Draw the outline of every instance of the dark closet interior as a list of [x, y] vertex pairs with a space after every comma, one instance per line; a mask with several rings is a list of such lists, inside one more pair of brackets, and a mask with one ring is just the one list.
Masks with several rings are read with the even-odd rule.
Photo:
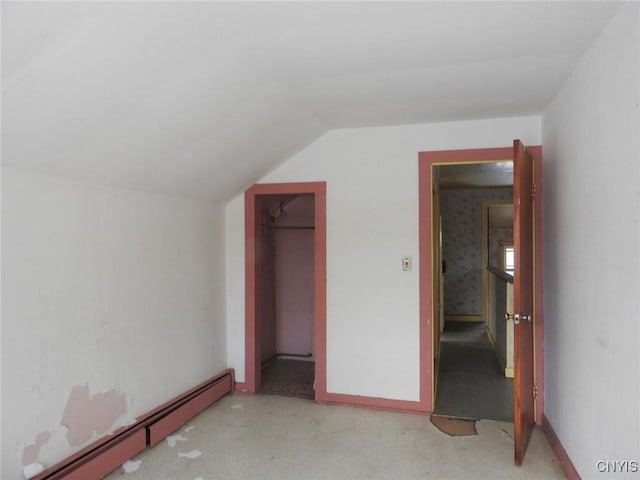
[[314, 344], [314, 195], [267, 195], [261, 198], [258, 211], [260, 216], [260, 261], [262, 266], [259, 280], [259, 313], [262, 318], [261, 346], [262, 356], [262, 393], [314, 399], [313, 384], [315, 375]]

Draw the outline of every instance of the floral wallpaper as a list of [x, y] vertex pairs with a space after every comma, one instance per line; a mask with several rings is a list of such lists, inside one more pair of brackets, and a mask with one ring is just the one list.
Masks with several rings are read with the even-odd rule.
[[446, 272], [444, 276], [444, 301], [445, 315], [482, 315], [482, 263], [481, 259], [482, 213], [482, 200], [493, 200], [512, 199], [512, 190], [490, 189], [482, 190], [468, 189], [452, 190], [440, 190], [443, 228], [443, 257], [446, 263]]

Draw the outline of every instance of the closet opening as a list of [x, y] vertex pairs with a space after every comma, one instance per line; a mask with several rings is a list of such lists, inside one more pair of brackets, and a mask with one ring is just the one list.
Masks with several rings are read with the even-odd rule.
[[260, 293], [256, 307], [262, 326], [260, 334], [261, 350], [260, 364], [261, 374], [261, 393], [310, 399], [314, 398], [315, 351], [314, 344], [315, 214], [314, 196], [309, 194], [290, 194], [286, 195], [262, 195], [257, 198], [256, 220], [259, 224], [259, 260], [261, 267], [257, 286]]
[[[247, 393], [269, 393], [310, 397], [320, 402], [326, 399], [326, 182], [303, 182], [299, 183], [273, 183], [255, 184], [244, 192], [245, 215], [245, 359], [244, 372], [240, 371], [238, 377], [244, 376], [244, 381], [236, 382], [236, 390]], [[284, 368], [284, 374], [275, 366], [286, 363], [292, 368]], [[273, 382], [268, 377], [275, 372]], [[293, 360], [284, 363], [278, 360]], [[298, 383], [295, 387], [292, 378]]]

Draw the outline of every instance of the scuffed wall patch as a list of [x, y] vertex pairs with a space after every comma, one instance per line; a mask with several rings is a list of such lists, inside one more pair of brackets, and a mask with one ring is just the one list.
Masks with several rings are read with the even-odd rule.
[[68, 429], [67, 440], [70, 446], [79, 446], [90, 440], [95, 432], [98, 434], [106, 432], [126, 410], [126, 399], [124, 394], [118, 393], [115, 389], [90, 396], [89, 385], [81, 385], [73, 387], [63, 413], [61, 424]]
[[49, 441], [51, 437], [51, 432], [45, 431], [38, 434], [35, 440], [35, 444], [30, 444], [26, 445], [23, 451], [22, 456], [22, 465], [26, 467], [33, 464], [37, 461], [40, 451], [45, 444]]

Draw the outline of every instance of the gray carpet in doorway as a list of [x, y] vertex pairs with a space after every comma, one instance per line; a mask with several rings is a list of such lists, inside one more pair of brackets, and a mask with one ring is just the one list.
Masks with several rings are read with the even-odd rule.
[[456, 417], [476, 419], [487, 419], [513, 422], [513, 379], [504, 378], [504, 374], [486, 334], [484, 323], [477, 324], [462, 322], [452, 322], [445, 327], [441, 343], [436, 404], [434, 413]]

